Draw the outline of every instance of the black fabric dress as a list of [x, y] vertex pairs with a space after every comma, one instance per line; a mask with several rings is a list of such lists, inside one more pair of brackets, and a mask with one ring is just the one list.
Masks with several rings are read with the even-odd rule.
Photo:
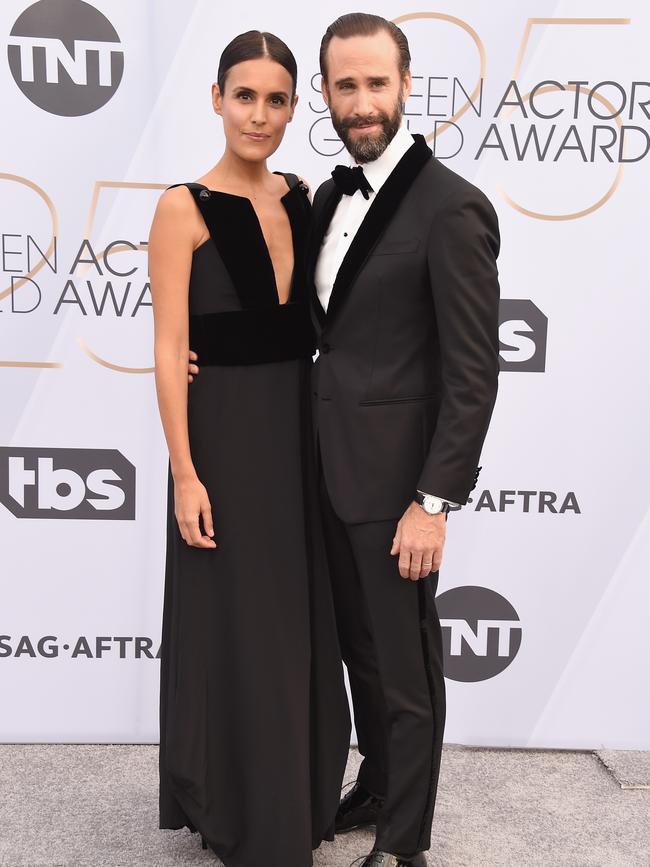
[[169, 472], [166, 569], [161, 660], [160, 725], [160, 828], [198, 830], [227, 867], [309, 867], [313, 849], [332, 834], [349, 743], [350, 721], [320, 525], [310, 423], [309, 382], [313, 340], [304, 281], [303, 257], [311, 205], [295, 176], [286, 175], [290, 188], [282, 200], [292, 227], [295, 263], [289, 303], [280, 305], [270, 256], [251, 200], [187, 183], [212, 236], [194, 252], [189, 287], [190, 347], [199, 353], [200, 374], [188, 388], [188, 418], [191, 455], [199, 478], [209, 492], [218, 549], [197, 549], [183, 542], [174, 513], [174, 488]]

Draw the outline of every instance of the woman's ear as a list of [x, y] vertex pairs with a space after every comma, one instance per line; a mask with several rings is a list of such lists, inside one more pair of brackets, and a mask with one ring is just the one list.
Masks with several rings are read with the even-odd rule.
[[299, 101], [299, 96], [296, 94], [294, 97], [292, 102], [290, 114], [288, 122], [291, 122], [293, 119], [295, 111]]
[[216, 82], [212, 84], [211, 92], [213, 108], [216, 114], [221, 115], [222, 113], [222, 95], [219, 86]]

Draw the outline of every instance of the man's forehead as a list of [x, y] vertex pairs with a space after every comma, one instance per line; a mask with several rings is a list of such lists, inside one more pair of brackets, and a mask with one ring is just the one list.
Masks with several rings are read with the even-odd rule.
[[370, 36], [356, 36], [345, 38], [333, 37], [329, 45], [327, 55], [328, 78], [337, 79], [352, 76], [376, 77], [378, 78], [392, 76], [398, 71], [398, 51], [396, 43], [389, 34], [384, 31], [380, 31]]

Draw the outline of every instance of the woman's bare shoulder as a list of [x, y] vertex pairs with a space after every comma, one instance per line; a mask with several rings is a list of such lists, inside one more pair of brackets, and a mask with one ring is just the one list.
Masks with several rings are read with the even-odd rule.
[[183, 249], [193, 250], [202, 238], [204, 228], [191, 193], [186, 186], [181, 185], [164, 190], [158, 200], [152, 222], [150, 236], [150, 242], [158, 252], [163, 251], [170, 245], [176, 250]]
[[164, 190], [158, 200], [156, 212], [164, 216], [182, 216], [190, 214], [194, 207], [193, 198], [188, 188], [183, 184]]
[[165, 190], [159, 197], [154, 216], [153, 224], [159, 228], [174, 229], [185, 232], [192, 237], [201, 235], [202, 229], [202, 222], [191, 192], [185, 185], [179, 185]]

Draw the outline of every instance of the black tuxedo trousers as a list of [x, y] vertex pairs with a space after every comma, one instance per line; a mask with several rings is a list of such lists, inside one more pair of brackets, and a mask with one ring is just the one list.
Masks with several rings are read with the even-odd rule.
[[333, 509], [322, 471], [320, 481], [325, 537], [342, 655], [349, 675], [359, 749], [363, 759], [357, 780], [371, 793], [385, 800], [377, 824], [376, 849], [407, 856], [428, 849], [440, 766], [445, 714], [445, 687], [443, 673], [441, 632], [435, 602], [438, 572], [416, 582], [400, 577], [396, 558], [389, 555], [395, 531], [395, 520], [346, 525]]

